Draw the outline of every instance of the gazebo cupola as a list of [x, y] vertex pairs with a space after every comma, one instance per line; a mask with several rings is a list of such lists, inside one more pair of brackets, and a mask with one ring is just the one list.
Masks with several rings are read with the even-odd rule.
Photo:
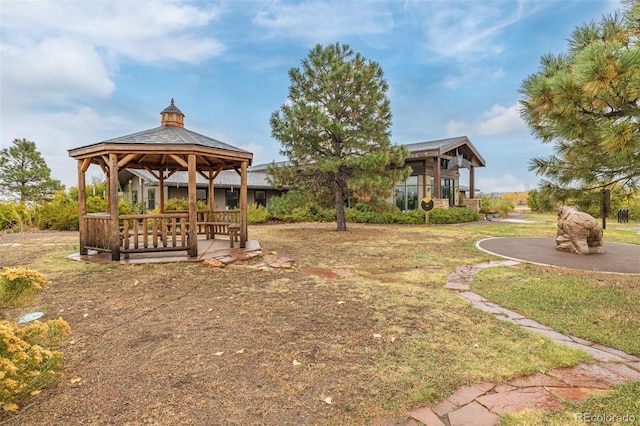
[[161, 122], [161, 126], [184, 127], [184, 114], [176, 107], [174, 103], [173, 97], [171, 100], [171, 104], [161, 112], [162, 119]]

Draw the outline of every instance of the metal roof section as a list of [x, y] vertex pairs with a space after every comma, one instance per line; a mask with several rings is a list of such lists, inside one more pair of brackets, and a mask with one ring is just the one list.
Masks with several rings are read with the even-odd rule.
[[170, 126], [159, 127], [99, 142], [79, 148], [69, 150], [69, 154], [77, 150], [96, 146], [117, 144], [128, 145], [176, 146], [187, 145], [193, 145], [241, 153], [245, 154], [249, 154], [249, 152], [217, 140], [189, 130], [185, 128]]
[[484, 159], [470, 141], [466, 135], [457, 137], [421, 142], [402, 145], [412, 154], [425, 151], [433, 151], [439, 155], [445, 154], [447, 152], [460, 147], [466, 147], [470, 152], [473, 155], [477, 158], [478, 164], [473, 165], [479, 167], [483, 167], [487, 164]]
[[[236, 187], [240, 187], [240, 176], [235, 170], [223, 170], [214, 180], [214, 187], [223, 188]], [[250, 189], [274, 189], [273, 185], [269, 183], [267, 179], [268, 175], [264, 172], [247, 172], [247, 187]], [[183, 171], [179, 171], [164, 180], [165, 186], [180, 186], [187, 187], [188, 183], [188, 172]], [[145, 170], [139, 169], [127, 169], [131, 174], [142, 179], [148, 184], [155, 186], [159, 185], [159, 180], [155, 178], [152, 174]], [[201, 187], [208, 187], [208, 180], [198, 174], [196, 176], [196, 186]]]
[[161, 112], [161, 114], [166, 113], [176, 113], [180, 114], [184, 116], [184, 115], [175, 105], [173, 97], [171, 100], [171, 104]]

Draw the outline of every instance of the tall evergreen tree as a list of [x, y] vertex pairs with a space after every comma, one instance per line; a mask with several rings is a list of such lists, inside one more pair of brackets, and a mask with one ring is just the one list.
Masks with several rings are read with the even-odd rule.
[[292, 68], [289, 72], [290, 83], [288, 100], [271, 117], [272, 136], [282, 143], [281, 153], [289, 159], [287, 167], [269, 167], [276, 184], [293, 184], [320, 198], [332, 197], [336, 208], [337, 231], [346, 230], [345, 205], [346, 198], [354, 193], [367, 196], [376, 195], [387, 196], [396, 182], [407, 178], [411, 169], [403, 163], [408, 155], [406, 148], [390, 144], [391, 115], [389, 101], [386, 96], [388, 85], [383, 78], [383, 72], [378, 63], [367, 60], [348, 46], [336, 43], [325, 47], [317, 44], [302, 61], [302, 68]]
[[630, 192], [639, 187], [640, 179], [640, 0], [625, 1], [627, 8], [623, 12], [605, 16], [598, 21], [583, 25], [575, 30], [569, 40], [569, 51], [565, 54], [544, 56], [541, 60], [541, 70], [527, 78], [522, 84], [521, 114], [532, 130], [543, 142], [553, 144], [554, 152], [552, 156], [532, 158], [529, 169], [544, 177], [541, 185], [558, 192], [581, 192], [605, 188]]
[[0, 150], [0, 191], [7, 196], [19, 198], [21, 202], [30, 201], [37, 202], [52, 196], [59, 189], [63, 187], [59, 181], [51, 179], [50, 170], [42, 156], [37, 150], [34, 142], [23, 139], [15, 139], [11, 147]]

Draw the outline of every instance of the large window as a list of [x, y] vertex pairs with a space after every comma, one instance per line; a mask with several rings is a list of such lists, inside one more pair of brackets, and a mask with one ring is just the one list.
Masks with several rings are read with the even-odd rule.
[[455, 189], [454, 185], [456, 180], [452, 179], [442, 178], [441, 181], [441, 198], [449, 199], [449, 205], [452, 206], [455, 204]]
[[225, 204], [227, 208], [232, 209], [237, 209], [239, 206], [239, 191], [235, 190], [235, 192], [233, 188], [226, 190], [226, 197]]
[[148, 209], [150, 210], [154, 210], [155, 208], [155, 189], [153, 188], [149, 189], [148, 190]]
[[262, 190], [256, 190], [255, 193], [255, 203], [264, 207], [266, 207], [266, 191]]
[[404, 211], [409, 210], [414, 210], [418, 208], [418, 176], [410, 176], [407, 180], [396, 185], [394, 189], [394, 202], [397, 207]]

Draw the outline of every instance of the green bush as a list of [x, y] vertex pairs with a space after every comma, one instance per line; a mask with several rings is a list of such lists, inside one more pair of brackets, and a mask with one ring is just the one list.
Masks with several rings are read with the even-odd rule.
[[13, 202], [0, 202], [0, 230], [15, 232], [22, 232], [36, 225], [37, 218], [36, 213], [36, 209], [28, 207], [25, 203]]
[[351, 208], [346, 209], [346, 217], [348, 222], [357, 223], [370, 223], [389, 224], [393, 223], [404, 224], [425, 224], [425, 213], [421, 210], [412, 210], [404, 212], [394, 205], [381, 200], [373, 200], [370, 202], [360, 202], [356, 204]]
[[[51, 201], [43, 203], [38, 210], [38, 226], [40, 229], [53, 230], [78, 230], [79, 226], [79, 219], [78, 204], [77, 200], [74, 200], [63, 190], [56, 193]], [[93, 205], [99, 204], [94, 200]]]
[[301, 191], [293, 190], [279, 196], [271, 198], [271, 204], [268, 209], [268, 213], [273, 220], [288, 222], [326, 222], [335, 221], [335, 210], [327, 207], [318, 202], [311, 200]]
[[265, 223], [269, 221], [270, 217], [268, 212], [266, 208], [259, 204], [254, 203], [248, 208], [247, 219], [248, 224]]
[[[189, 203], [188, 199], [171, 198], [167, 200], [164, 204], [164, 211], [189, 211]], [[197, 210], [208, 210], [209, 208], [208, 204], [203, 201], [197, 201], [196, 206]], [[149, 212], [150, 213], [156, 214], [160, 212], [160, 208], [158, 203], [158, 206], [154, 209]]]
[[469, 208], [464, 207], [447, 209], [435, 208], [430, 211], [429, 218], [429, 224], [445, 224], [464, 223], [468, 222], [479, 221], [481, 218], [480, 214], [474, 210]]
[[514, 210], [514, 205], [509, 201], [502, 198], [481, 198], [481, 204], [480, 213], [484, 214], [491, 213], [498, 213], [502, 216], [506, 216], [506, 215]]

